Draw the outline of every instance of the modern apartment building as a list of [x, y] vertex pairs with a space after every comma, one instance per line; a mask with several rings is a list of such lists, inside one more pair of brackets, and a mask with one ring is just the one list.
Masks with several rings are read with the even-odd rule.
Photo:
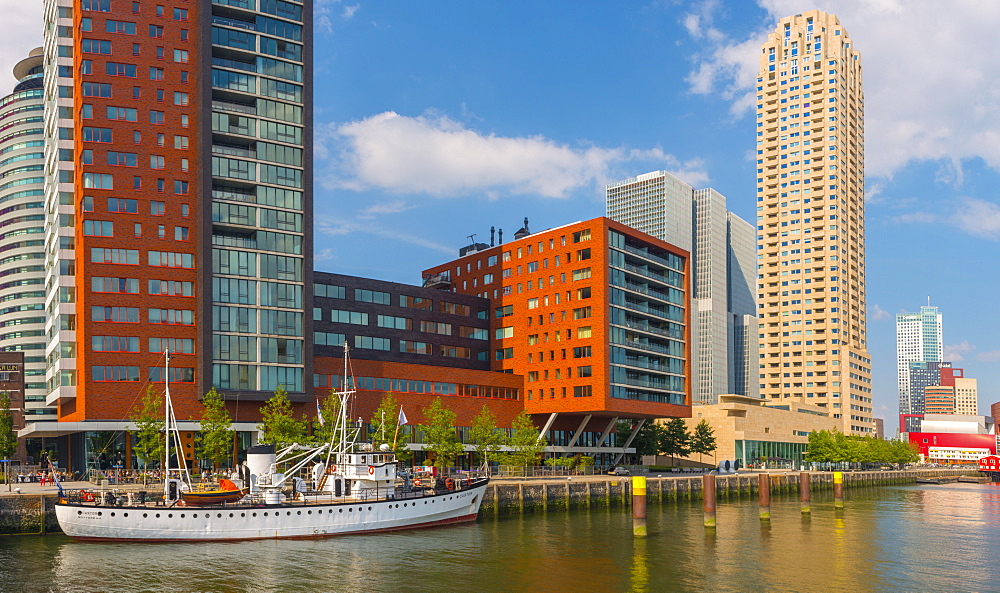
[[[507, 429], [523, 408], [524, 376], [491, 371], [490, 300], [482, 297], [385, 281], [321, 272], [314, 275], [313, 319], [315, 332], [313, 391], [318, 400], [342, 385], [344, 342], [350, 346], [350, 365], [358, 395], [354, 401], [355, 414], [368, 421], [375, 412], [385, 393], [391, 392], [412, 426], [424, 423], [423, 410], [439, 396], [447, 408], [455, 412], [460, 435], [466, 438], [474, 417], [487, 405], [501, 428]], [[421, 433], [403, 428], [399, 441], [410, 443], [415, 450]]]
[[642, 419], [690, 416], [691, 395], [689, 377], [690, 309], [689, 252], [604, 217], [533, 233], [525, 226], [516, 233], [514, 241], [492, 247], [485, 245], [466, 250], [461, 258], [424, 271], [425, 285], [455, 292], [481, 296], [491, 299], [492, 370], [525, 376], [524, 409], [533, 416], [552, 445], [570, 447], [581, 445], [593, 448], [593, 453], [606, 446], [619, 418]]
[[[0, 357], [0, 374], [23, 384], [21, 389], [2, 388], [10, 395], [20, 429], [27, 422], [56, 420], [56, 408], [46, 405], [45, 364], [45, 274], [43, 245], [44, 229], [44, 130], [43, 63], [42, 48], [37, 48], [15, 65], [14, 72], [17, 82], [11, 93], [0, 100], [0, 233]], [[25, 444], [24, 454], [37, 458], [44, 444], [35, 438]], [[11, 365], [17, 366], [16, 372], [6, 368]]]
[[121, 429], [147, 382], [164, 385], [164, 352], [170, 350], [170, 385], [177, 417], [190, 418], [200, 414], [199, 396], [215, 384], [225, 395], [237, 420], [252, 426], [257, 406], [237, 406], [236, 401], [262, 401], [281, 385], [298, 403], [313, 399], [305, 382], [311, 375], [311, 262], [311, 136], [311, 0], [165, 0], [155, 3], [126, 0], [45, 0], [45, 248], [47, 404], [57, 406], [59, 423], [39, 423], [22, 431], [25, 436], [77, 435], [71, 455], [88, 456], [90, 428]]
[[759, 397], [756, 286], [754, 258], [756, 242], [754, 227], [728, 210], [725, 196], [712, 189], [696, 189], [665, 171], [656, 171], [607, 185], [607, 212], [609, 218], [686, 250], [691, 253], [692, 285], [692, 344], [691, 353], [693, 402], [714, 405], [722, 393]]
[[847, 433], [866, 434], [873, 432], [871, 374], [866, 331], [863, 117], [862, 69], [860, 55], [836, 16], [814, 10], [783, 18], [762, 46], [756, 90], [758, 289], [761, 396], [772, 402], [798, 401], [828, 409]]
[[937, 363], [943, 361], [942, 316], [937, 307], [921, 307], [919, 313], [902, 313], [896, 315], [896, 337], [899, 404], [899, 414], [923, 413], [922, 398], [919, 403], [913, 399], [913, 391], [910, 387], [911, 368], [910, 362]]

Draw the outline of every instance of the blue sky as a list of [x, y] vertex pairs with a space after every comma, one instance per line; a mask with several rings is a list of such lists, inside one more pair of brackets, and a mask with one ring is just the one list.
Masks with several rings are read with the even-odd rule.
[[[873, 359], [875, 412], [894, 427], [896, 407], [894, 314], [918, 309], [929, 298], [943, 313], [947, 357], [979, 380], [981, 412], [1000, 398], [1000, 315], [993, 314], [1000, 282], [1000, 70], [991, 41], [1000, 27], [1000, 3], [951, 0], [945, 12], [935, 0], [835, 0], [818, 5], [796, 0], [613, 2], [586, 0], [555, 2], [437, 2], [317, 0], [316, 67], [316, 268], [323, 270], [417, 284], [420, 270], [456, 256], [470, 234], [488, 242], [490, 225], [502, 228], [509, 239], [525, 217], [539, 230], [604, 214], [604, 184], [651, 170], [668, 169], [698, 187], [712, 186], [727, 196], [732, 210], [749, 221], [755, 220], [753, 87], [760, 41], [780, 17], [816, 8], [837, 14], [860, 50], [865, 68], [869, 347]], [[40, 38], [40, 10], [35, 6], [5, 7], [12, 34], [0, 41], [0, 76]]]

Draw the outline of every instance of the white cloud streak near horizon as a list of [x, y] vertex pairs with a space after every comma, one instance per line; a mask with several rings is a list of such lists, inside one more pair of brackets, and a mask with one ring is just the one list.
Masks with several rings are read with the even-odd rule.
[[509, 195], [528, 194], [557, 199], [567, 197], [575, 190], [590, 186], [603, 192], [605, 184], [616, 176], [621, 164], [632, 161], [641, 161], [668, 171], [694, 186], [706, 185], [708, 178], [699, 160], [683, 162], [657, 148], [643, 150], [589, 146], [572, 147], [541, 136], [509, 137], [482, 133], [448, 117], [431, 113], [410, 117], [389, 111], [358, 121], [328, 124], [317, 130], [317, 156], [332, 163], [332, 168], [319, 176], [327, 189], [348, 189], [358, 191], [377, 189], [400, 194], [422, 194], [434, 197], [450, 197], [479, 192], [493, 199]]
[[[1000, 65], [991, 41], [1000, 27], [1000, 3], [971, 0], [951, 0], [946, 7], [936, 0], [828, 0], [821, 9], [839, 17], [863, 59], [866, 115], [866, 168], [869, 174], [886, 178], [913, 161], [950, 161], [959, 165], [963, 159], [982, 158], [990, 167], [1000, 170]], [[732, 101], [733, 114], [741, 115], [753, 109], [760, 43], [780, 18], [817, 8], [810, 0], [756, 0], [774, 20], [745, 39], [723, 39], [694, 30], [691, 38], [705, 41], [706, 52], [696, 61], [688, 80], [691, 91], [697, 94], [721, 93]], [[699, 17], [687, 19], [685, 24], [710, 22], [700, 9], [691, 11]]]

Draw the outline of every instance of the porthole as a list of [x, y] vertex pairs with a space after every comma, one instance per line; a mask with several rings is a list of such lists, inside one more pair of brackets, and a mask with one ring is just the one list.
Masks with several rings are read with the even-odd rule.
[[98, 515], [99, 517], [103, 515], [103, 512], [100, 512], [99, 510]]
[[217, 513], [217, 518], [222, 518], [222, 513]]
[[297, 511], [296, 514], [300, 516], [301, 515], [301, 511]]
[[264, 517], [267, 517], [268, 515], [267, 511], [266, 513], [265, 511], [263, 514]]
[[310, 510], [306, 512], [308, 513], [306, 514], [310, 515], [312, 514], [312, 510]]
[[125, 513], [123, 513], [123, 517], [127, 517], [126, 518], [129, 516], [127, 512]]
[[370, 511], [372, 510], [372, 508], [370, 505], [367, 510]]
[[181, 519], [185, 518], [186, 515], [182, 513], [180, 516], [180, 518], [183, 518]]
[[78, 516], [82, 515], [82, 511], [78, 510]]
[[233, 518], [234, 517], [234, 513], [229, 513], [229, 518]]
[[160, 518], [160, 513], [156, 513], [155, 516], [155, 518]]
[[340, 510], [339, 508], [339, 512], [342, 513], [343, 511], [342, 507]]
[[348, 510], [349, 512], [353, 512], [353, 508], [349, 508]]
[[429, 503], [425, 500], [425, 501], [422, 502], [425, 504]]
[[287, 516], [291, 516], [291, 511], [287, 511], [286, 514]]
[[143, 518], [148, 518], [148, 514], [147, 513], [143, 513]]
[[173, 518], [173, 514], [171, 512], [169, 515], [168, 513], [168, 518]]
[[240, 513], [242, 514], [239, 516], [244, 517], [246, 516], [245, 513]]
[[116, 516], [115, 512], [111, 512], [110, 515], [111, 517], [115, 517]]
[[255, 511], [253, 514], [252, 512], [252, 517], [257, 517], [257, 513]]
[[193, 518], [197, 518], [198, 516], [197, 512], [196, 514], [195, 512], [192, 516]]
[[403, 506], [406, 507], [407, 507], [407, 503], [404, 503]]

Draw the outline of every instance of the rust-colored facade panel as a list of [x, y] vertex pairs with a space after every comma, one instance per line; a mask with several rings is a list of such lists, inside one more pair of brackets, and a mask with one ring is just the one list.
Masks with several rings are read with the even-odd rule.
[[[522, 236], [509, 243], [470, 253], [459, 259], [425, 270], [425, 277], [448, 278], [447, 287], [457, 292], [486, 296], [493, 300], [492, 325], [494, 348], [492, 355], [494, 370], [506, 370], [525, 377], [525, 410], [531, 414], [563, 414], [630, 417], [690, 417], [690, 358], [685, 350], [690, 343], [690, 295], [689, 253], [677, 247], [603, 217]], [[612, 396], [612, 345], [611, 291], [623, 288], [613, 277], [609, 239], [612, 231], [657, 251], [675, 255], [684, 262], [679, 289], [683, 291], [680, 341], [684, 350], [681, 355], [683, 378], [683, 401], [646, 401]]]
[[183, 0], [165, 0], [156, 4], [117, 2], [112, 13], [75, 10], [74, 118], [77, 375], [77, 401], [60, 407], [61, 421], [126, 419], [141, 398], [142, 387], [152, 371], [162, 389], [163, 349], [177, 351], [170, 363], [176, 374], [170, 388], [178, 417], [189, 417], [201, 412], [192, 378], [200, 347], [194, 318], [184, 324], [160, 322], [176, 314], [151, 314], [150, 310], [194, 312], [198, 287], [196, 267], [211, 264], [198, 256], [197, 218], [203, 210], [198, 192], [194, 139], [199, 125], [197, 70], [199, 46], [195, 33], [202, 3]]
[[[389, 389], [397, 401], [401, 404], [410, 425], [423, 424], [425, 420], [422, 410], [431, 404], [435, 398], [442, 398], [443, 405], [457, 414], [456, 426], [468, 426], [484, 406], [488, 406], [497, 419], [497, 425], [502, 428], [509, 428], [514, 418], [523, 408], [523, 377], [515, 374], [383, 361], [351, 359], [350, 372], [359, 382], [359, 386], [364, 387], [364, 378], [392, 379], [413, 382], [447, 383], [461, 386], [472, 385], [491, 389], [497, 393], [503, 393], [507, 397], [481, 397], [466, 395], [438, 395]], [[380, 390], [359, 388], [354, 404], [355, 408], [354, 414], [367, 422], [371, 419], [386, 391]], [[328, 357], [314, 357], [315, 372], [321, 377], [338, 378], [343, 376], [343, 359]], [[336, 385], [336, 379], [313, 389], [318, 399], [330, 394], [330, 386]]]

